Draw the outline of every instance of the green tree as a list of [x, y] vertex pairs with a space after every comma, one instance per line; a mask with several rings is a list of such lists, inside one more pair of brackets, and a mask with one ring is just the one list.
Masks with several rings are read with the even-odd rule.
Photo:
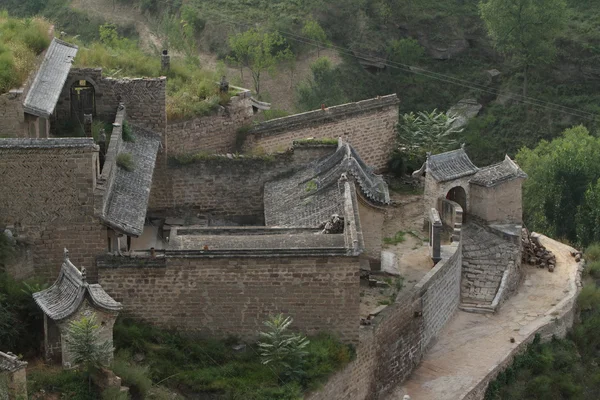
[[[521, 149], [517, 155], [516, 160], [529, 177], [523, 184], [523, 203], [525, 222], [529, 228], [556, 238], [563, 238], [573, 242], [578, 242], [578, 231], [582, 242], [588, 242], [583, 236], [593, 232], [592, 228], [585, 225], [594, 223], [594, 216], [589, 214], [589, 219], [583, 217], [589, 210], [595, 200], [595, 189], [589, 186], [595, 184], [600, 177], [600, 139], [591, 136], [585, 127], [579, 126], [564, 131], [562, 135], [550, 142], [543, 140], [533, 150], [526, 148]], [[581, 205], [580, 216], [577, 216], [577, 210]], [[587, 205], [583, 204], [587, 196]]]
[[242, 69], [247, 67], [251, 73], [256, 94], [260, 96], [260, 83], [262, 74], [265, 72], [273, 73], [276, 67], [279, 62], [290, 58], [290, 49], [283, 37], [277, 33], [270, 33], [257, 28], [229, 37], [229, 43], [231, 48], [232, 56], [228, 58]]
[[417, 40], [410, 38], [403, 38], [405, 39], [393, 40], [391, 41], [388, 47], [388, 57], [390, 61], [397, 63], [413, 66], [419, 63], [424, 56], [425, 50], [418, 42]]
[[327, 57], [320, 57], [310, 65], [312, 76], [299, 84], [296, 90], [297, 103], [300, 109], [305, 110], [312, 110], [317, 109], [323, 104], [328, 106], [340, 104], [347, 102], [347, 99], [344, 94], [338, 81], [338, 74]]
[[434, 110], [430, 112], [407, 113], [400, 116], [400, 121], [397, 126], [396, 147], [394, 157], [396, 164], [392, 159], [392, 168], [403, 172], [407, 169], [417, 169], [424, 161], [428, 152], [435, 154], [450, 150], [459, 144], [455, 136], [463, 130], [457, 129], [454, 125], [456, 118], [447, 116], [445, 113]]
[[272, 366], [278, 375], [282, 375], [290, 379], [299, 378], [304, 372], [304, 360], [308, 353], [306, 349], [310, 341], [303, 335], [287, 331], [293, 320], [290, 316], [284, 318], [283, 314], [279, 314], [264, 322], [267, 331], [258, 333], [261, 338], [258, 344], [262, 362], [263, 364]]
[[73, 364], [81, 366], [88, 375], [88, 384], [91, 390], [91, 373], [96, 370], [107, 364], [111, 356], [113, 349], [112, 343], [109, 341], [102, 342], [100, 338], [101, 328], [96, 322], [95, 314], [90, 317], [84, 317], [79, 320], [70, 322], [67, 331], [66, 341], [67, 349], [72, 357]]
[[320, 57], [320, 49], [322, 45], [327, 43], [327, 37], [326, 33], [316, 20], [309, 18], [305, 23], [302, 29], [302, 34], [306, 37], [316, 42], [317, 52], [317, 57]]
[[517, 65], [523, 69], [523, 95], [527, 96], [527, 78], [530, 67], [550, 63], [553, 59], [556, 53], [555, 41], [565, 25], [567, 14], [565, 0], [489, 0], [480, 3], [480, 13], [483, 20], [496, 49], [513, 60]]
[[578, 243], [585, 247], [594, 242], [600, 242], [600, 180], [588, 185], [588, 189], [586, 190], [582, 204], [578, 206], [576, 217], [576, 230]]

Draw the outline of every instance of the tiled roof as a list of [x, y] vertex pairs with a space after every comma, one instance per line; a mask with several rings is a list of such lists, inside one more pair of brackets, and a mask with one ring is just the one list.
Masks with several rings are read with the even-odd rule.
[[27, 362], [20, 361], [18, 357], [13, 354], [9, 353], [4, 353], [0, 351], [0, 371], [6, 371], [13, 372], [21, 369], [27, 366]]
[[503, 182], [506, 181], [518, 178], [527, 178], [527, 174], [519, 168], [519, 166], [507, 156], [506, 156], [504, 161], [483, 168], [479, 171], [470, 179], [470, 183], [487, 187], [491, 187]]
[[157, 153], [161, 142], [160, 136], [148, 130], [136, 126], [132, 126], [135, 141], [122, 143], [120, 154], [127, 153], [131, 154], [134, 165], [132, 172], [119, 167], [117, 169], [114, 183], [112, 187], [104, 220], [108, 225], [129, 235], [137, 237], [141, 235], [143, 231]]
[[443, 153], [429, 156], [427, 160], [426, 172], [430, 174], [436, 181], [441, 182], [447, 181], [475, 174], [479, 170], [471, 161], [463, 148]]
[[47, 316], [54, 320], [62, 320], [74, 314], [87, 296], [92, 306], [102, 310], [116, 312], [122, 310], [122, 305], [114, 300], [98, 285], [89, 285], [86, 281], [82, 274], [70, 261], [65, 250], [65, 258], [58, 277], [54, 284], [47, 289], [33, 294], [34, 299], [38, 305]]
[[389, 203], [389, 193], [387, 185], [381, 176], [376, 175], [365, 165], [348, 143], [341, 143], [336, 152], [310, 165], [289, 177], [279, 179], [266, 183], [264, 199], [265, 211], [265, 222], [267, 226], [287, 226], [316, 227], [331, 217], [332, 214], [343, 214], [343, 202], [341, 193], [338, 187], [338, 182], [343, 173], [354, 178], [363, 196], [374, 203], [383, 204]]
[[78, 47], [55, 38], [54, 38], [49, 47], [32, 85], [31, 86], [24, 102], [24, 112], [46, 118], [50, 116], [54, 111], [57, 102], [67, 78], [73, 62], [73, 60], [77, 53]]

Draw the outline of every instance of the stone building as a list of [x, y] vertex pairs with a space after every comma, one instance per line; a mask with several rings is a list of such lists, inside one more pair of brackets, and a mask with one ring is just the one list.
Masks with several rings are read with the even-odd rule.
[[[84, 317], [94, 317], [100, 328], [100, 334], [99, 339], [101, 343], [107, 342], [112, 343], [113, 339], [113, 326], [122, 305], [111, 298], [100, 285], [87, 283], [85, 269], [78, 270], [69, 259], [67, 250], [65, 249], [64, 260], [58, 277], [54, 284], [47, 289], [33, 294], [35, 301], [44, 313], [44, 343], [46, 360], [56, 362], [61, 362], [64, 368], [74, 367], [67, 345], [69, 324], [74, 321], [78, 321]], [[107, 365], [112, 361], [112, 351], [109, 359], [105, 360]]]
[[0, 351], [0, 400], [27, 400], [27, 383], [26, 372], [27, 362], [22, 361], [15, 355], [9, 352], [5, 353]]

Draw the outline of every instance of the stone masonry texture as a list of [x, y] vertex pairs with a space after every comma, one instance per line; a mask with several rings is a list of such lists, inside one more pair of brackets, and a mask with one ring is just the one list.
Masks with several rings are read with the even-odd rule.
[[312, 137], [317, 139], [341, 137], [353, 146], [366, 164], [377, 170], [385, 169], [393, 146], [398, 118], [398, 100], [395, 94], [378, 98], [337, 106], [324, 110], [319, 110], [277, 119], [258, 124], [250, 130], [245, 145], [246, 149], [261, 149], [269, 153], [284, 150], [289, 147], [293, 140], [302, 139]]
[[98, 253], [105, 249], [106, 241], [106, 230], [94, 216], [93, 192], [97, 152], [89, 148], [48, 148], [40, 149], [6, 148], [0, 150], [0, 226], [12, 226], [19, 239], [31, 245], [32, 273], [49, 281], [56, 278], [63, 260], [63, 248], [67, 247], [73, 256], [73, 262], [88, 269], [88, 276], [91, 281], [95, 280], [96, 273], [94, 260]]
[[2, 131], [0, 137], [21, 137], [25, 135], [25, 123], [23, 105], [25, 95], [22, 89], [16, 89], [4, 94], [0, 95], [0, 126], [2, 127]]
[[219, 259], [215, 258], [184, 258], [168, 257], [163, 265], [143, 266], [134, 263], [122, 264], [122, 258], [99, 258], [99, 282], [109, 295], [124, 305], [123, 314], [144, 320], [158, 326], [213, 335], [235, 335], [247, 338], [256, 338], [257, 334], [263, 327], [262, 322], [271, 315], [282, 313], [294, 317], [293, 327], [305, 333], [332, 332], [346, 342], [356, 344], [358, 340], [359, 292], [359, 261], [357, 257], [265, 257], [261, 258], [237, 257]]
[[457, 309], [460, 297], [461, 244], [446, 247], [444, 253], [447, 258], [441, 261], [410, 291], [404, 292], [376, 318], [373, 326], [360, 327], [360, 343], [357, 349], [357, 357], [343, 370], [334, 375], [322, 389], [309, 395], [307, 400], [376, 400], [384, 397], [399, 383], [406, 379], [419, 363], [427, 349]]

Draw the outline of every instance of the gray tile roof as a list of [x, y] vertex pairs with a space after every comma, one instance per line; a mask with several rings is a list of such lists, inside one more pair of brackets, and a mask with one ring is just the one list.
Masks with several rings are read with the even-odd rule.
[[9, 353], [5, 353], [0, 351], [0, 371], [6, 371], [13, 372], [21, 369], [27, 366], [27, 362], [20, 361], [18, 357], [13, 354]]
[[479, 170], [471, 161], [463, 148], [443, 153], [429, 156], [426, 162], [426, 172], [430, 174], [436, 181], [441, 182], [452, 180], [475, 174]]
[[336, 152], [308, 166], [304, 169], [288, 177], [274, 180], [265, 184], [264, 204], [265, 208], [265, 221], [267, 226], [287, 226], [316, 227], [330, 218], [332, 214], [343, 214], [343, 201], [341, 193], [338, 187], [338, 181], [343, 173], [353, 177], [362, 194], [366, 199], [379, 204], [386, 204], [390, 202], [388, 187], [382, 177], [374, 174], [362, 161], [358, 155], [348, 143], [341, 143]]
[[73, 62], [73, 60], [77, 53], [78, 47], [55, 38], [54, 38], [49, 47], [32, 85], [31, 86], [24, 102], [24, 112], [46, 118], [52, 114], [67, 78]]
[[122, 142], [120, 154], [125, 153], [131, 154], [134, 165], [133, 171], [128, 171], [118, 166], [114, 183], [111, 191], [104, 221], [111, 227], [131, 236], [137, 237], [141, 235], [143, 231], [157, 153], [161, 142], [160, 136], [148, 130], [132, 125], [133, 134], [135, 138], [134, 142]]
[[527, 179], [527, 174], [519, 168], [519, 166], [506, 155], [504, 161], [483, 168], [472, 177], [469, 182], [478, 185], [488, 187], [493, 187], [500, 183], [518, 178]]
[[0, 148], [9, 148], [13, 149], [20, 148], [26, 149], [31, 148], [41, 149], [46, 148], [86, 148], [95, 149], [99, 148], [95, 144], [92, 138], [11, 138], [1, 139], [0, 137]]
[[88, 284], [82, 274], [70, 261], [65, 250], [65, 258], [58, 277], [54, 284], [47, 289], [33, 294], [34, 300], [46, 315], [53, 320], [61, 320], [70, 316], [75, 313], [86, 297], [91, 305], [101, 310], [112, 312], [117, 312], [122, 309], [122, 305], [114, 300], [97, 284], [92, 285]]

